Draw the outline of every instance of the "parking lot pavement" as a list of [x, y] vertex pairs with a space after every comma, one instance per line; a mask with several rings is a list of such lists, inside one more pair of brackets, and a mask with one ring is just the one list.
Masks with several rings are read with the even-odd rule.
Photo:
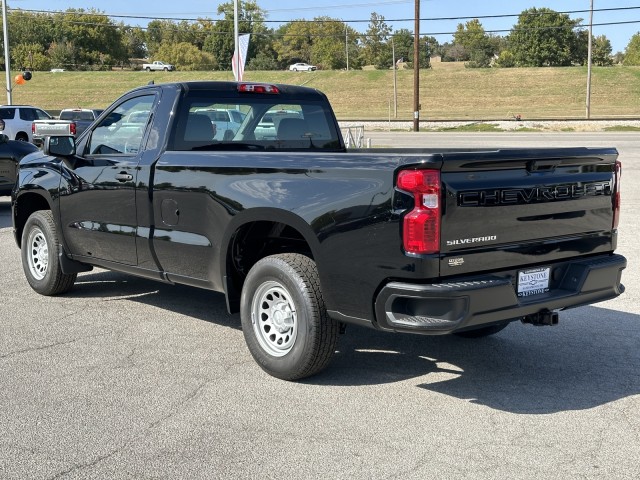
[[561, 313], [559, 326], [539, 328], [515, 323], [494, 337], [481, 340], [385, 334], [349, 326], [332, 365], [325, 373], [296, 384], [270, 378], [256, 366], [244, 344], [238, 315], [227, 315], [222, 295], [187, 287], [171, 286], [100, 270], [80, 275], [75, 290], [61, 297], [39, 297], [26, 283], [11, 231], [8, 197], [0, 197], [0, 290], [2, 294], [0, 325], [0, 479], [264, 478], [408, 479], [445, 478], [537, 479], [542, 478], [639, 478], [640, 443], [640, 319], [638, 242], [640, 213], [640, 150], [630, 141], [621, 148], [623, 163], [623, 204], [619, 250], [630, 260], [623, 277], [628, 291], [616, 300]]

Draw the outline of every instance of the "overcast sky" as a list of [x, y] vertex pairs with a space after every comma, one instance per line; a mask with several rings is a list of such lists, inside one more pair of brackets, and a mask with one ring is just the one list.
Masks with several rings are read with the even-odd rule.
[[[571, 18], [582, 18], [588, 24], [590, 0], [512, 0], [508, 1], [488, 0], [483, 2], [476, 0], [421, 0], [421, 34], [435, 35], [440, 43], [451, 41], [450, 32], [455, 31], [456, 25], [471, 18], [494, 15], [516, 15], [516, 17], [494, 18], [480, 18], [486, 31], [509, 30], [517, 21], [517, 13], [532, 7], [547, 7], [559, 12], [584, 11], [570, 14]], [[309, 3], [298, 0], [258, 0], [258, 5], [267, 12], [267, 20], [285, 22], [292, 19], [311, 19], [317, 16], [328, 16], [346, 21], [356, 30], [365, 31], [371, 12], [375, 12], [383, 16], [393, 29], [406, 28], [413, 31], [413, 20], [401, 21], [414, 18], [415, 0], [356, 0], [352, 1], [328, 0], [315, 0]], [[220, 2], [213, 0], [155, 0], [151, 2], [121, 0], [7, 0], [8, 7], [29, 10], [63, 11], [69, 8], [94, 8], [110, 15], [129, 15], [151, 17], [147, 19], [120, 18], [114, 17], [115, 21], [145, 26], [148, 21], [156, 17], [187, 18], [208, 17], [214, 19], [218, 18], [216, 11]], [[612, 42], [613, 52], [623, 51], [632, 35], [640, 31], [640, 2], [629, 0], [594, 0], [594, 35], [606, 35]], [[470, 17], [451, 20], [434, 20], [442, 17]], [[600, 9], [626, 8], [626, 10], [612, 11], [596, 11]], [[279, 23], [269, 23], [269, 27], [276, 27]], [[604, 23], [618, 23], [609, 25], [597, 25]], [[495, 32], [501, 36], [508, 32]]]

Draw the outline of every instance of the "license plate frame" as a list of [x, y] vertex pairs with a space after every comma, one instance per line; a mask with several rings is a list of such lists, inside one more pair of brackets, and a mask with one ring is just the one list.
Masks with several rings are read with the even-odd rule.
[[551, 267], [540, 267], [536, 268], [520, 270], [517, 273], [517, 281], [516, 292], [518, 297], [526, 297], [546, 293], [550, 290], [549, 286], [551, 274]]

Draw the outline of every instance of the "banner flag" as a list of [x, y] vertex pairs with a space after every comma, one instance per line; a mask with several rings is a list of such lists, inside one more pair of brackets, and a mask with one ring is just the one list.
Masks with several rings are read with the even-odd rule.
[[[250, 34], [239, 35], [239, 42], [238, 48], [240, 52], [240, 57], [238, 62], [237, 55], [235, 51], [232, 59], [232, 68], [236, 81], [242, 81], [248, 48], [249, 44]], [[237, 71], [239, 66], [239, 72]]]

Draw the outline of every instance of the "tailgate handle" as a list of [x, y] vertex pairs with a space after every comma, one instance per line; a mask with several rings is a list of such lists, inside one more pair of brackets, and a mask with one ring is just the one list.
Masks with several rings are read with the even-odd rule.
[[554, 171], [558, 164], [560, 164], [560, 160], [535, 160], [527, 163], [527, 172], [544, 171]]

